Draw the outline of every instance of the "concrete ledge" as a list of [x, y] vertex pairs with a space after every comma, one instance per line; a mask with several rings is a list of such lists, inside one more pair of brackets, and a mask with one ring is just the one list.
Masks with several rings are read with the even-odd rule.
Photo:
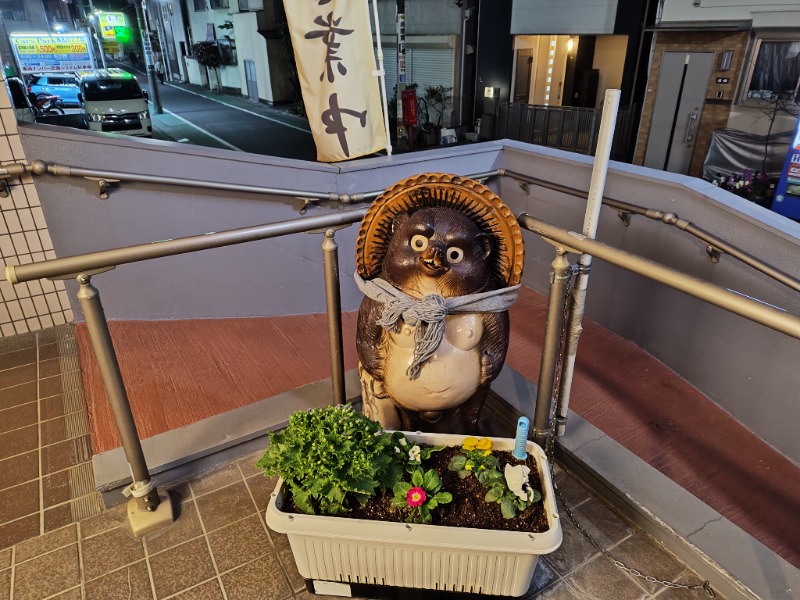
[[[566, 435], [556, 440], [556, 459], [592, 489], [660, 542], [671, 552], [710, 583], [717, 593], [728, 600], [737, 599], [789, 600], [795, 598], [800, 590], [800, 571], [757, 540], [576, 414], [570, 411]], [[533, 419], [536, 386], [516, 372], [506, 367], [492, 386], [492, 392], [507, 402], [511, 410]]]
[[[198, 476], [219, 466], [265, 448], [267, 444], [266, 433], [286, 426], [291, 412], [331, 405], [331, 384], [328, 378], [270, 398], [143, 440], [142, 445], [151, 475], [159, 486], [171, 485]], [[107, 507], [119, 504], [127, 500], [120, 491], [131, 482], [130, 469], [121, 447], [93, 456], [93, 467], [96, 485]], [[346, 394], [348, 401], [359, 399], [361, 391], [357, 370], [351, 370], [345, 376]]]

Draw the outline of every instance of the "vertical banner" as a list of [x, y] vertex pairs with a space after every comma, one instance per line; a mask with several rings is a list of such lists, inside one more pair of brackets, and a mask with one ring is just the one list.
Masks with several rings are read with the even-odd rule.
[[335, 162], [369, 154], [385, 148], [387, 141], [372, 42], [367, 0], [283, 0], [297, 65], [305, 107], [316, 145], [318, 161]]

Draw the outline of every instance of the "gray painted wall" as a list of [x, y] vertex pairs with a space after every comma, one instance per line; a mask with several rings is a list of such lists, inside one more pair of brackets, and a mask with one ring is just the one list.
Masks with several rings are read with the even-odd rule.
[[511, 31], [513, 35], [527, 34], [613, 34], [618, 0], [513, 0]]
[[[589, 318], [641, 346], [704, 392], [727, 412], [793, 461], [800, 464], [800, 423], [798, 341], [597, 260], [591, 275], [587, 306]], [[95, 169], [118, 169], [133, 172], [296, 189], [355, 193], [382, 189], [409, 175], [429, 171], [468, 174], [503, 168], [573, 187], [588, 187], [591, 158], [511, 141], [461, 146], [397, 156], [359, 160], [338, 167], [144, 140], [112, 140], [84, 132], [72, 132], [40, 125], [23, 128], [22, 138], [28, 160], [38, 159]], [[119, 267], [94, 279], [110, 319], [169, 319], [296, 314], [325, 311], [319, 235], [299, 235]], [[293, 200], [149, 185], [121, 184], [106, 201], [98, 200], [93, 182], [48, 176], [35, 179], [57, 254], [61, 256], [299, 217]], [[800, 279], [800, 226], [696, 179], [612, 162], [606, 192], [613, 198], [675, 213]], [[638, 216], [626, 228], [613, 210], [604, 208], [597, 239], [800, 315], [800, 295], [725, 256], [715, 265], [707, 257], [703, 244], [681, 231]], [[581, 229], [584, 207], [578, 198], [532, 186], [527, 194], [515, 181], [502, 177], [491, 184], [515, 212], [526, 211], [543, 220], [573, 230]], [[550, 245], [527, 233], [525, 285], [545, 293], [553, 252]], [[352, 282], [355, 227], [339, 234], [343, 309], [354, 310], [361, 299]], [[337, 208], [310, 208], [309, 215]]]

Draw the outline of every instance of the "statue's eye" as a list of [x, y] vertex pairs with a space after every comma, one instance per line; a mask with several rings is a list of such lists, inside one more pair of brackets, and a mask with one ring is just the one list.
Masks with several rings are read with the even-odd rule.
[[428, 246], [428, 238], [422, 235], [414, 235], [411, 239], [411, 247], [416, 251], [420, 252], [425, 250]]
[[447, 250], [447, 257], [448, 261], [452, 264], [457, 264], [461, 262], [464, 257], [464, 253], [462, 249], [455, 247], [449, 247]]

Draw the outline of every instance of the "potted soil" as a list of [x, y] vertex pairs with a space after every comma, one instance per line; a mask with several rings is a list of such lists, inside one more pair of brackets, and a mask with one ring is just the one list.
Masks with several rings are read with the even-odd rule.
[[457, 435], [383, 431], [378, 423], [347, 407], [330, 407], [292, 414], [287, 429], [270, 435], [270, 445], [258, 465], [268, 476], [280, 475], [266, 512], [266, 523], [276, 532], [287, 534], [300, 575], [327, 590], [328, 581], [513, 596], [523, 595], [529, 587], [539, 556], [557, 550], [563, 538], [547, 461], [540, 448], [529, 441], [525, 460], [514, 459], [514, 439], [478, 438]]

